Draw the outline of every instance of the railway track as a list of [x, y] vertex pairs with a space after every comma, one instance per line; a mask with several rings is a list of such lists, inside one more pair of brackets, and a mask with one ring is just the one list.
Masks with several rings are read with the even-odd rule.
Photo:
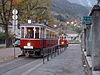
[[41, 65], [42, 65], [42, 59], [28, 58], [27, 58], [23, 57], [25, 58], [21, 57], [16, 59], [15, 59], [8, 62], [2, 63], [0, 63], [0, 75], [26, 75], [27, 74]]

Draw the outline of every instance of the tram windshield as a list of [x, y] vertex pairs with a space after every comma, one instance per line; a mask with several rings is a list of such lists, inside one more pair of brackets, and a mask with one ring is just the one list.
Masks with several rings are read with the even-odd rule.
[[27, 33], [25, 37], [26, 38], [39, 38], [39, 27], [34, 27], [32, 28], [27, 28]]
[[61, 36], [60, 39], [62, 40], [66, 40], [66, 37], [65, 36]]
[[26, 38], [33, 38], [34, 36], [34, 32], [33, 28], [27, 28], [27, 33], [25, 37]]

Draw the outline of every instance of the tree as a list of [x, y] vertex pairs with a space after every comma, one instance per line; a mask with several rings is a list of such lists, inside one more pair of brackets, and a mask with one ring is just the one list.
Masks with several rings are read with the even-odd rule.
[[9, 37], [8, 30], [8, 26], [10, 22], [11, 20], [12, 22], [12, 17], [11, 19], [12, 15], [12, 11], [14, 8], [18, 9], [19, 13], [18, 12], [19, 17], [19, 21], [22, 23], [28, 22], [27, 21], [28, 19], [32, 19], [36, 21], [37, 22], [43, 22], [45, 19], [49, 21], [50, 17], [49, 18], [50, 14], [49, 16], [50, 12], [50, 1], [52, 0], [0, 0], [0, 19], [2, 22], [2, 24], [0, 24], [4, 27], [6, 38], [6, 46], [8, 47], [9, 46], [9, 42], [8, 37]]
[[[20, 6], [16, 8], [19, 10], [19, 16], [20, 14], [19, 19], [21, 23], [23, 23], [27, 22], [28, 19], [34, 20], [35, 22], [39, 22], [40, 23], [44, 21], [44, 20], [48, 20], [50, 15], [49, 16], [50, 12], [50, 2], [49, 1], [51, 0], [24, 0], [17, 6]], [[20, 16], [21, 16], [21, 17], [20, 18]]]
[[0, 33], [0, 40], [4, 40], [5, 38], [5, 34], [1, 32]]
[[13, 8], [13, 0], [0, 0], [0, 19], [2, 22], [1, 26], [2, 25], [4, 27], [6, 39], [6, 46], [8, 47], [9, 40], [7, 40], [9, 36], [8, 33], [8, 25], [11, 19], [11, 14], [12, 16], [11, 12]]

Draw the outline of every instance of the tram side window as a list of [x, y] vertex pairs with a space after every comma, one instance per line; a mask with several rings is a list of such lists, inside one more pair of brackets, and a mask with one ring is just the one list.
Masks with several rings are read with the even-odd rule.
[[52, 38], [52, 32], [50, 30], [50, 38]]
[[22, 27], [21, 32], [21, 38], [24, 38], [24, 27]]
[[48, 37], [50, 40], [50, 31], [48, 31]]
[[51, 30], [51, 39], [53, 39], [53, 32]]
[[43, 38], [43, 28], [41, 28], [40, 34], [40, 38]]
[[54, 39], [56, 38], [55, 35], [56, 36], [54, 32]]
[[35, 34], [35, 38], [39, 38], [39, 27], [34, 28], [36, 29]]
[[51, 37], [52, 35], [50, 30], [50, 32], [50, 38], [53, 38]]
[[46, 30], [46, 38], [49, 38], [49, 30]]
[[58, 39], [57, 33], [55, 37], [57, 38], [55, 39]]
[[40, 36], [41, 34], [40, 38], [44, 38], [44, 34], [45, 34], [44, 28], [41, 28], [41, 32]]
[[52, 32], [52, 37], [54, 40], [54, 32]]

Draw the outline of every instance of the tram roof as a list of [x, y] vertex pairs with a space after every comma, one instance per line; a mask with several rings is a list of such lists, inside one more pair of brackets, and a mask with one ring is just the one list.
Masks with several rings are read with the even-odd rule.
[[25, 27], [32, 26], [45, 26], [47, 25], [36, 23], [30, 23], [32, 24], [24, 23], [26, 24], [21, 24], [21, 27]]
[[53, 30], [56, 31], [55, 28], [54, 28], [49, 25], [42, 24], [36, 23], [30, 23], [32, 24], [24, 23], [26, 24], [21, 24], [20, 27], [32, 27], [36, 26], [45, 27]]

